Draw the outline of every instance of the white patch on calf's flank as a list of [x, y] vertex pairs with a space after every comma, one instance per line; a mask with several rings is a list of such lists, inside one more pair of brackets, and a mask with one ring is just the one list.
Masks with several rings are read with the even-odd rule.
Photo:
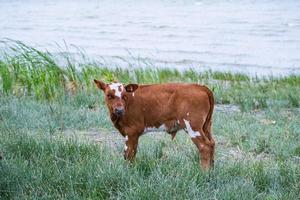
[[113, 83], [109, 85], [109, 87], [111, 90], [115, 90], [115, 96], [119, 97], [120, 99], [121, 97], [121, 95], [124, 89], [123, 85], [120, 83]]
[[196, 138], [197, 136], [201, 136], [200, 132], [198, 131], [193, 131], [191, 127], [190, 122], [184, 119], [182, 120], [184, 121], [187, 131], [191, 138]]
[[126, 144], [125, 143], [124, 150], [125, 151], [127, 151], [128, 148]]
[[187, 115], [188, 117], [190, 113], [188, 111]]
[[132, 95], [134, 98], [135, 95], [133, 91]]

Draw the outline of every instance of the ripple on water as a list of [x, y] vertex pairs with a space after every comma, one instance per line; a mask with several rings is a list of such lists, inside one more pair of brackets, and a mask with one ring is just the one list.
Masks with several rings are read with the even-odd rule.
[[16, 39], [32, 44], [39, 44], [44, 47], [51, 49], [50, 42], [69, 43], [82, 47], [90, 55], [110, 58], [119, 56], [123, 56], [129, 59], [136, 57], [149, 59], [156, 65], [167, 65], [180, 68], [187, 68], [191, 66], [201, 68], [208, 65], [212, 70], [240, 71], [262, 75], [280, 75], [290, 73], [299, 73], [300, 61], [300, 42], [299, 38], [300, 32], [300, 1], [282, 1], [272, 0], [258, 1], [246, 0], [241, 2], [233, 1], [170, 1], [128, 1], [92, 0], [88, 1], [80, 0], [74, 2], [67, 0], [62, 0], [55, 3], [51, 0], [37, 1], [13, 1], [1, 1], [0, 12], [0, 37]]

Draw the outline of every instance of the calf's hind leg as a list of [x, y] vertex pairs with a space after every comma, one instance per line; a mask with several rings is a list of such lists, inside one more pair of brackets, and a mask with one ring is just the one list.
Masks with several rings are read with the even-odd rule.
[[184, 120], [185, 126], [186, 126], [186, 130], [194, 143], [197, 147], [199, 151], [201, 164], [202, 169], [206, 170], [210, 168], [213, 164], [214, 156], [214, 141], [211, 137], [207, 137], [206, 133], [203, 130], [201, 125], [195, 126], [191, 126], [195, 124], [192, 123], [192, 125], [188, 120]]
[[208, 130], [206, 130], [206, 135], [207, 135], [210, 142], [211, 150], [211, 165], [213, 168], [214, 164], [215, 148], [215, 141], [212, 135], [211, 130], [211, 123], [210, 121], [208, 128]]
[[214, 163], [214, 144], [212, 144], [212, 142], [204, 140], [202, 136], [197, 136], [196, 138], [192, 138], [192, 140], [197, 147], [199, 151], [200, 155], [201, 167], [205, 170], [209, 169], [209, 168], [213, 167]]

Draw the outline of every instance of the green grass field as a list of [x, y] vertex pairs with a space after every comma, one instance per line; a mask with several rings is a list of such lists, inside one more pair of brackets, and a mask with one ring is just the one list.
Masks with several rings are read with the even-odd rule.
[[[65, 55], [67, 65], [62, 67], [55, 60], [53, 55], [38, 50], [19, 42], [6, 42], [8, 49], [0, 61], [0, 152], [3, 158], [0, 162], [0, 199], [214, 199], [299, 199], [300, 191], [300, 76], [276, 77], [250, 77], [246, 75], [216, 72], [177, 71], [173, 69], [139, 68], [132, 69], [110, 68], [93, 61], [86, 60], [82, 62]], [[109, 81], [117, 79], [125, 83], [197, 82], [206, 84], [213, 89], [218, 104], [213, 117], [213, 133], [217, 142], [217, 148], [215, 168], [208, 173], [202, 172], [199, 167], [199, 160], [196, 148], [185, 132], [179, 132], [173, 142], [168, 134], [160, 133], [150, 133], [141, 137], [136, 160], [132, 163], [126, 162], [123, 158], [124, 141], [120, 134], [113, 128], [104, 105], [102, 95], [93, 84], [93, 78]]]

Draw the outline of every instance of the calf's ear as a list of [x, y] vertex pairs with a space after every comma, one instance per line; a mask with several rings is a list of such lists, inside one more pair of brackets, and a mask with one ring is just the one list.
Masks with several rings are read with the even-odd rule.
[[125, 90], [128, 92], [133, 92], [138, 88], [138, 84], [129, 84], [125, 86]]
[[106, 84], [104, 82], [94, 79], [94, 81], [98, 88], [104, 91], [106, 88]]

